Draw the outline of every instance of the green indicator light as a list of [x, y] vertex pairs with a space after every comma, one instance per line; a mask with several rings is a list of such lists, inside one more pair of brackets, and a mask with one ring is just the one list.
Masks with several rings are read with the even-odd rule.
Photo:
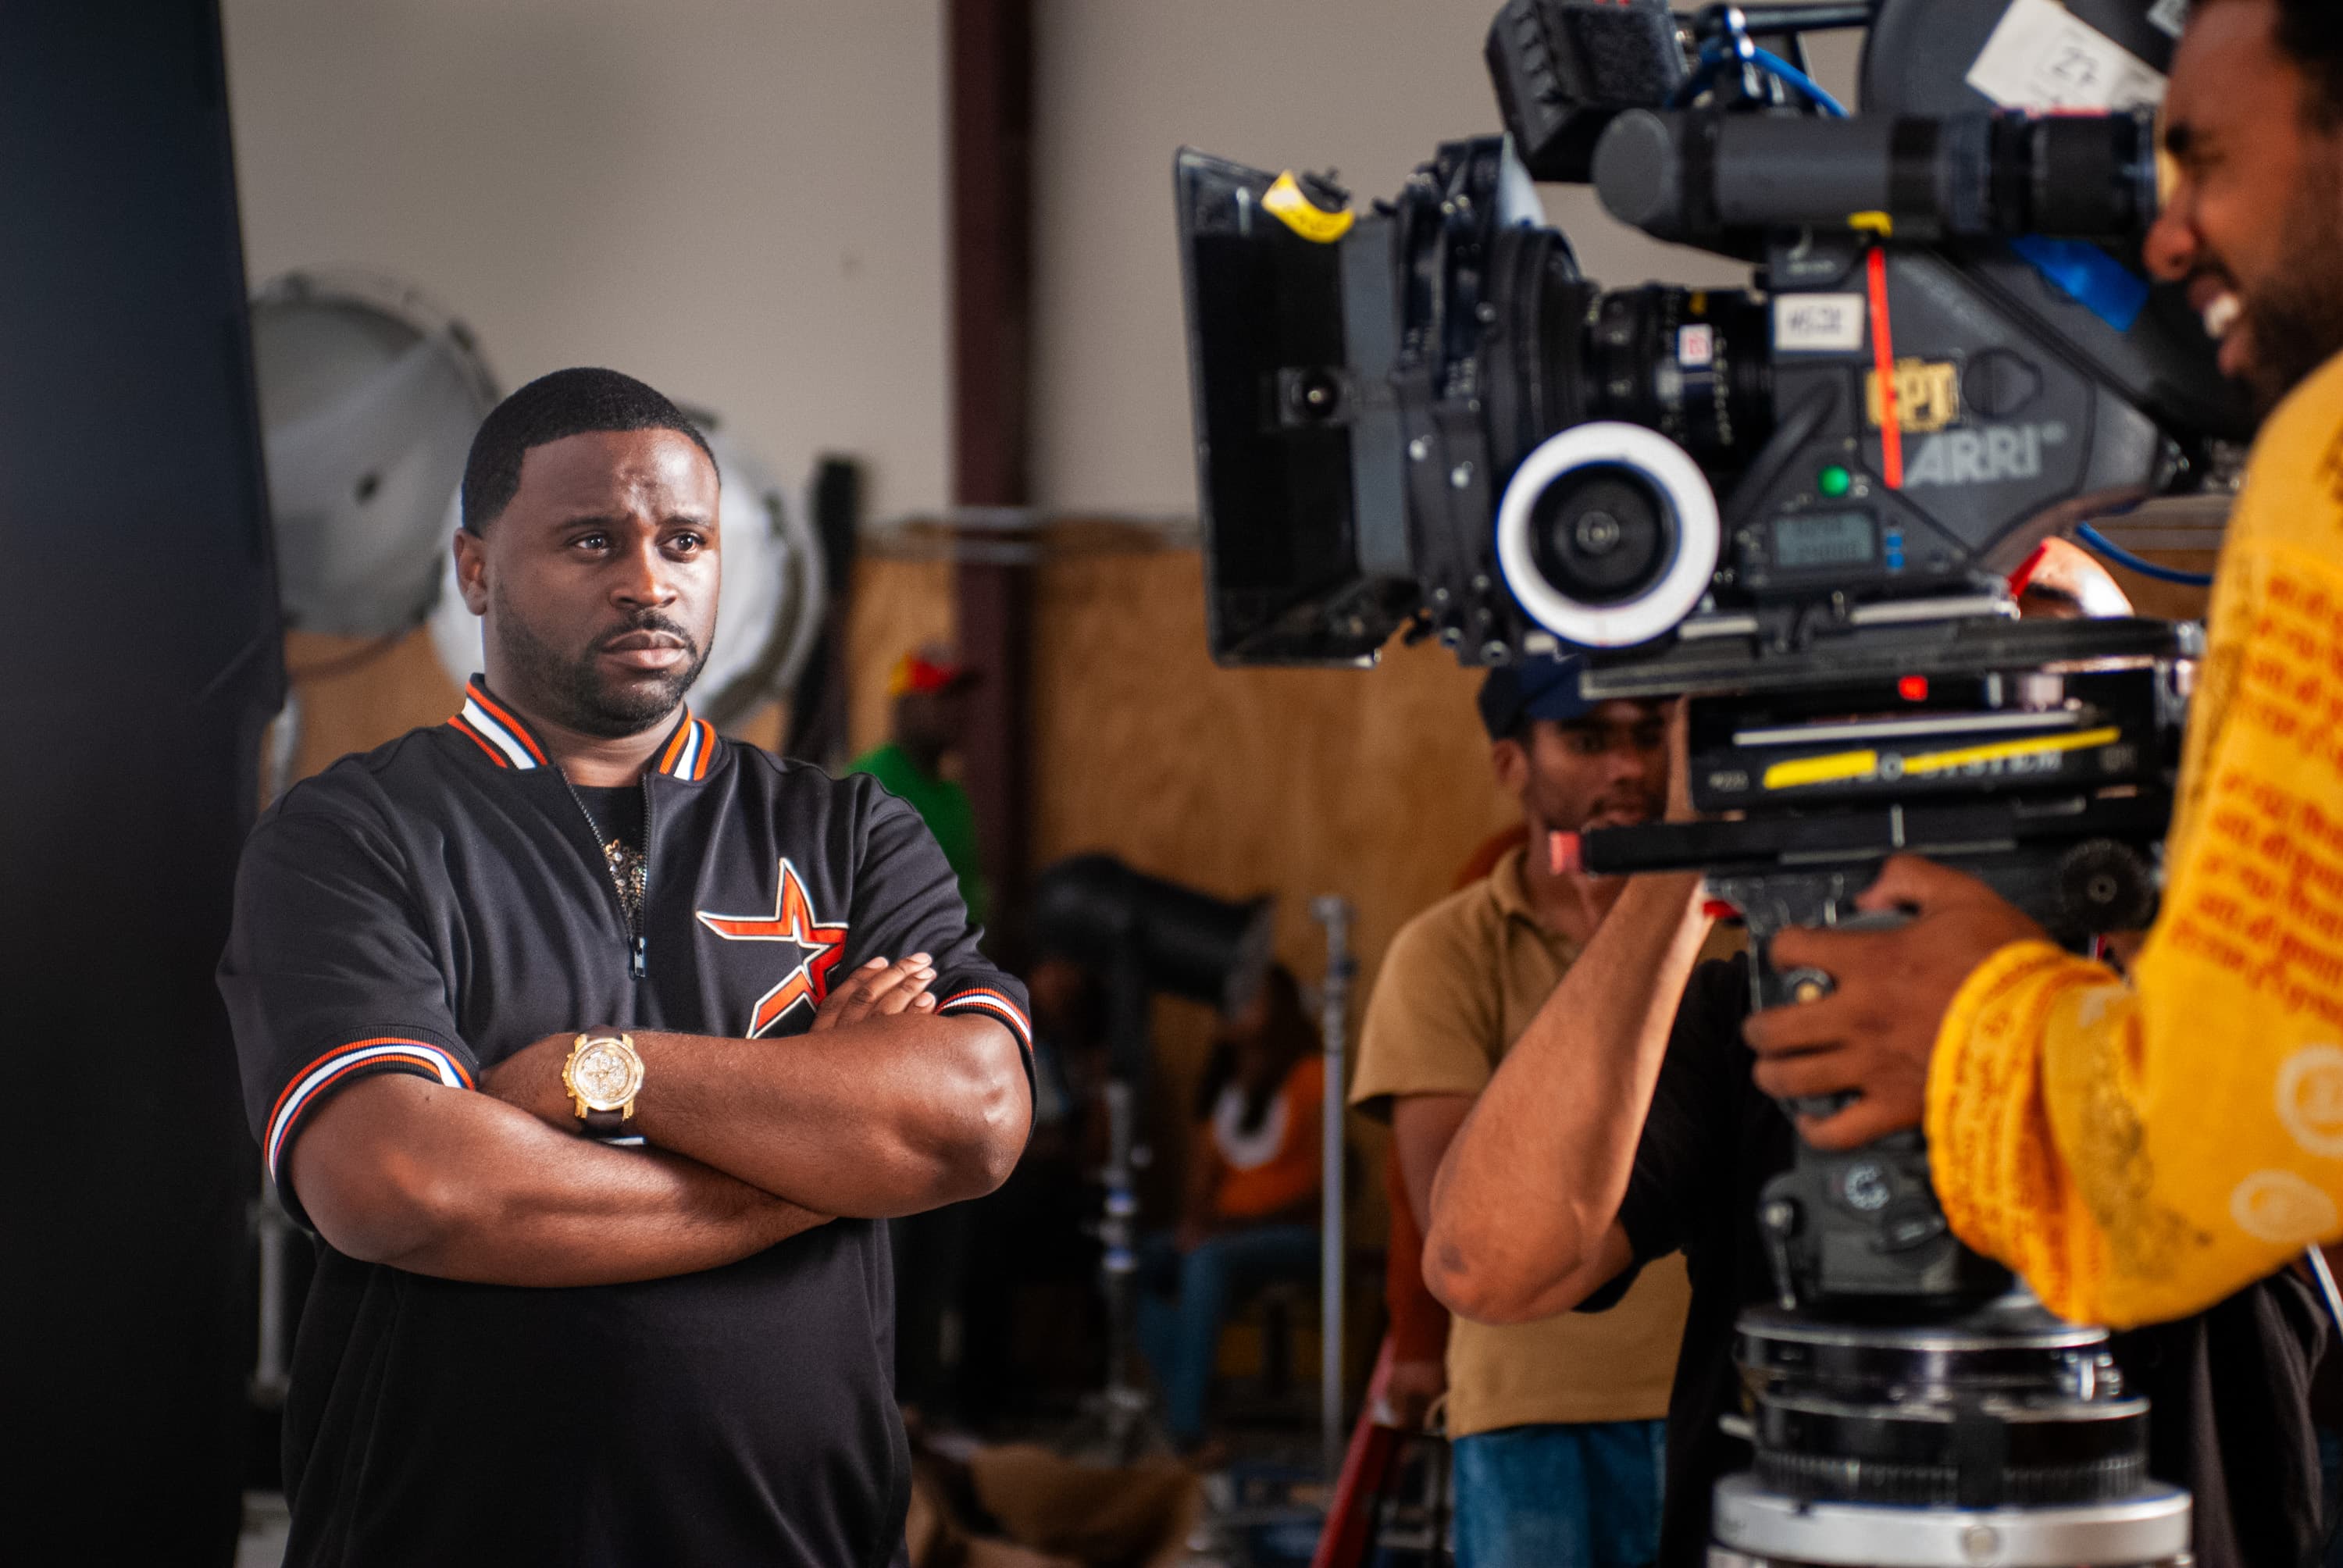
[[1834, 465], [1822, 469], [1817, 477], [1817, 489], [1823, 497], [1830, 498], [1843, 498], [1849, 493], [1852, 484], [1852, 475], [1846, 467]]

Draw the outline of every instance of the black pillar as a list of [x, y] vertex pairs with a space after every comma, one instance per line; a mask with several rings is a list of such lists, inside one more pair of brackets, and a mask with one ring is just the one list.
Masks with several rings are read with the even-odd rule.
[[2, 1555], [30, 1562], [226, 1563], [235, 1551], [251, 1334], [246, 1211], [258, 1180], [213, 969], [225, 937], [235, 859], [255, 810], [258, 731], [279, 699], [281, 674], [218, 22], [214, 0], [30, 0], [0, 6], [0, 563], [9, 590], [0, 719], [13, 755], [0, 776], [0, 1008], [8, 1203], [0, 1303], [0, 1404], [9, 1426]]

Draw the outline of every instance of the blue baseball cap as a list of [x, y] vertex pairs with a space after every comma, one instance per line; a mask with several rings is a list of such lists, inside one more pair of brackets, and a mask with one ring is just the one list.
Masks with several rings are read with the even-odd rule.
[[1544, 719], [1565, 723], [1582, 718], [1597, 705], [1580, 695], [1579, 678], [1586, 664], [1583, 657], [1574, 654], [1562, 657], [1540, 656], [1490, 669], [1480, 689], [1477, 704], [1485, 729], [1492, 740], [1508, 739], [1524, 720]]

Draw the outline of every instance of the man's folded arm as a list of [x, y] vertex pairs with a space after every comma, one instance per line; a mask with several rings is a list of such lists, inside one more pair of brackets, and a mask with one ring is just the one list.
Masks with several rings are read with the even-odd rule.
[[[829, 982], [834, 991], [868, 961], [929, 954], [934, 1005], [786, 1038], [744, 1039], [637, 1032], [647, 1074], [637, 1119], [648, 1141], [823, 1213], [869, 1217], [901, 1216], [986, 1194], [1004, 1181], [1026, 1145], [1031, 1110], [1031, 1028], [1023, 989], [980, 954], [956, 877], [920, 817], [867, 778], [855, 779], [862, 811], [847, 925], [851, 937]], [[561, 1114], [556, 1054], [563, 1046], [530, 1046], [528, 1107]], [[502, 1094], [508, 1071], [500, 1063], [494, 1087]]]
[[[779, 1040], [748, 1040], [631, 1030], [646, 1072], [635, 1123], [649, 1143], [823, 1213], [890, 1218], [980, 1196], [1005, 1181], [1023, 1147], [1031, 1111], [1024, 1044], [1009, 1025], [986, 1013], [963, 1011], [942, 1016], [908, 1012]], [[489, 1072], [482, 1087], [536, 1115], [552, 1137], [575, 1116], [558, 1077], [574, 1037], [561, 1034], [536, 1042]]]
[[281, 1166], [309, 1220], [328, 1242], [348, 1256], [425, 1274], [480, 1283], [524, 1286], [598, 1285], [660, 1278], [713, 1268], [747, 1257], [824, 1222], [826, 1218], [679, 1155], [600, 1143], [562, 1131], [494, 1097], [407, 1072], [384, 1072], [351, 1082], [307, 1114]]
[[1708, 930], [1695, 876], [1640, 878], [1629, 886], [1499, 1069], [1452, 1142], [1434, 1183], [1423, 1271], [1433, 1292], [1462, 1316], [1490, 1322], [1533, 1322], [1575, 1307], [1634, 1263], [1634, 1249], [1620, 1217], [1677, 1009]]

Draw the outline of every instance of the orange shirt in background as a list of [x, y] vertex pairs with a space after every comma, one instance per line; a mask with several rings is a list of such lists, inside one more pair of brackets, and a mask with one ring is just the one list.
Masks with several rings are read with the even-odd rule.
[[1313, 1053], [1302, 1059], [1290, 1070], [1258, 1125], [1249, 1131], [1242, 1127], [1244, 1095], [1241, 1086], [1232, 1081], [1216, 1099], [1210, 1120], [1212, 1140], [1223, 1168], [1214, 1200], [1214, 1211], [1224, 1220], [1257, 1219], [1285, 1211], [1317, 1194], [1321, 1191], [1324, 1059]]

